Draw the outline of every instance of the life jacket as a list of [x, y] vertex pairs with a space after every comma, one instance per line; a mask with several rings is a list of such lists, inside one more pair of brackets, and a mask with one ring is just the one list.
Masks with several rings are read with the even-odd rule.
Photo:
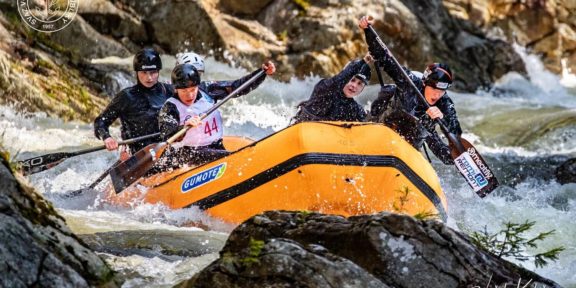
[[[201, 126], [190, 128], [187, 132], [182, 140], [171, 146], [177, 147], [183, 146], [200, 147], [209, 145], [223, 138], [223, 123], [221, 113], [217, 110], [203, 119]], [[189, 106], [187, 106], [177, 99], [173, 97], [169, 98], [167, 101], [174, 104], [178, 110], [179, 114], [179, 125], [184, 125], [184, 123], [192, 117], [197, 115], [201, 115], [215, 105], [215, 101], [200, 89], [201, 97], [196, 102]]]

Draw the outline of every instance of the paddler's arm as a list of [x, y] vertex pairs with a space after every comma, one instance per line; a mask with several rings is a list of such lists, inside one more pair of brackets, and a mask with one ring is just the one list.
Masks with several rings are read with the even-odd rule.
[[[413, 73], [407, 68], [396, 64], [389, 50], [378, 43], [377, 39], [375, 34], [366, 27], [373, 24], [374, 20], [367, 16], [364, 16], [359, 20], [358, 25], [365, 33], [366, 42], [368, 45], [369, 51], [373, 58], [377, 60], [384, 71], [389, 75], [400, 90], [407, 91], [411, 91], [411, 84], [404, 78], [403, 73], [400, 69], [404, 69], [409, 76]], [[419, 80], [410, 76], [415, 80], [415, 84], [420, 88]]]
[[454, 161], [451, 155], [449, 146], [444, 143], [440, 138], [438, 134], [434, 131], [431, 135], [426, 138], [426, 143], [435, 156], [445, 164], [448, 165], [454, 165]]
[[200, 89], [208, 93], [211, 97], [217, 101], [222, 99], [229, 95], [233, 91], [249, 80], [253, 77], [263, 69], [266, 73], [255, 81], [245, 89], [241, 92], [236, 95], [236, 97], [242, 96], [247, 94], [258, 87], [265, 79], [267, 75], [271, 75], [275, 73], [276, 69], [274, 63], [270, 61], [266, 61], [268, 62], [263, 63], [261, 69], [256, 70], [249, 74], [237, 80], [231, 81], [211, 81], [203, 82], [204, 86]]
[[96, 117], [93, 124], [95, 137], [104, 141], [106, 145], [108, 150], [114, 150], [118, 148], [117, 141], [111, 136], [109, 132], [109, 128], [116, 119], [122, 114], [129, 102], [124, 92], [120, 91], [112, 100], [102, 113]]
[[161, 135], [161, 139], [164, 141], [179, 131], [184, 128], [184, 125], [179, 125], [179, 113], [177, 107], [173, 103], [169, 102], [165, 102], [165, 103], [161, 109], [159, 115], [158, 122]]

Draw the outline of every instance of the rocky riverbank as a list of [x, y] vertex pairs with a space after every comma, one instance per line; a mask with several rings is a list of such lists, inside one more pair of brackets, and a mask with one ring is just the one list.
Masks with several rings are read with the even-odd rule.
[[118, 287], [113, 278], [113, 272], [105, 262], [72, 233], [66, 225], [65, 220], [59, 216], [50, 203], [45, 200], [30, 187], [19, 180], [12, 173], [5, 159], [0, 158], [0, 257], [3, 261], [0, 265], [0, 286], [5, 287]]

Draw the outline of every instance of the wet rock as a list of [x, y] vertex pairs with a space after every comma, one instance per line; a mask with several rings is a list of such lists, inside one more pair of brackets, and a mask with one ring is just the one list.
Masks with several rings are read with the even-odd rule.
[[328, 252], [321, 246], [312, 246], [306, 247], [292, 240], [279, 238], [266, 240], [261, 242], [261, 247], [257, 256], [252, 258], [238, 258], [230, 254], [223, 255], [224, 262], [219, 265], [211, 265], [192, 279], [178, 285], [177, 287], [209, 287], [214, 288], [223, 287], [348, 287], [383, 288], [390, 287], [351, 261]]
[[552, 181], [558, 177], [555, 172], [556, 168], [567, 160], [566, 156], [559, 155], [547, 156], [534, 156], [530, 157], [513, 155], [498, 155], [497, 160], [488, 155], [485, 155], [488, 162], [495, 173], [501, 184], [504, 185], [513, 187], [530, 179], [537, 181]]
[[[150, 29], [152, 39], [171, 54], [187, 50], [192, 50], [199, 53], [208, 54], [211, 50], [214, 56], [219, 60], [236, 62], [247, 69], [257, 69], [266, 58], [270, 58], [273, 53], [282, 53], [285, 49], [276, 42], [276, 36], [259, 22], [249, 19], [243, 19], [226, 14], [217, 9], [216, 3], [209, 1], [184, 1], [178, 2], [155, 3], [149, 13], [143, 18]], [[166, 17], [170, 17], [170, 21], [165, 21]]]
[[56, 43], [65, 49], [84, 60], [96, 59], [110, 56], [127, 57], [132, 54], [122, 45], [113, 39], [110, 38], [99, 33], [79, 15], [76, 15], [74, 19], [68, 27], [50, 35], [50, 40]]
[[220, 251], [224, 245], [226, 238], [225, 234], [220, 235], [213, 232], [195, 231], [142, 230], [134, 231], [118, 231], [101, 233], [78, 235], [89, 247], [95, 251], [107, 253], [119, 256], [126, 256], [134, 254], [150, 258], [155, 257], [164, 258], [168, 256], [193, 257], [199, 256]]
[[100, 89], [105, 92], [106, 95], [111, 98], [113, 97], [124, 88], [131, 86], [135, 84], [135, 79], [134, 72], [121, 65], [102, 63], [95, 64], [83, 63], [81, 67], [82, 74], [94, 83], [100, 83]]
[[[468, 20], [492, 37], [498, 37], [510, 43], [516, 42], [541, 55], [544, 63], [549, 70], [560, 73], [562, 68], [562, 59], [569, 59], [576, 54], [573, 47], [576, 15], [576, 6], [573, 1], [541, 1], [535, 0], [518, 2], [503, 0], [491, 1], [475, 0], [471, 1], [457, 0], [445, 1], [451, 13], [459, 18]], [[575, 61], [569, 60], [568, 65], [574, 65]]]
[[240, 0], [242, 1], [234, 0], [221, 0], [219, 3], [222, 9], [233, 14], [239, 14], [254, 15], [258, 13], [269, 4], [273, 0]]
[[[125, 46], [134, 53], [136, 52], [131, 45], [134, 43], [143, 43], [148, 41], [147, 31], [144, 25], [135, 13], [130, 13], [119, 8], [109, 1], [105, 0], [94, 0], [90, 1], [83, 1], [79, 2], [78, 14], [82, 16], [90, 25], [100, 33], [104, 35], [109, 35], [118, 40]], [[130, 39], [130, 43], [123, 43], [122, 39]]]
[[104, 106], [105, 102], [102, 98], [95, 96], [93, 90], [87, 89], [88, 85], [79, 75], [78, 71], [66, 66], [59, 58], [39, 50], [30, 47], [24, 43], [13, 41], [7, 53], [0, 48], [0, 104], [12, 104], [18, 111], [34, 112], [41, 111], [52, 117], [59, 117], [64, 120], [79, 119], [86, 121], [92, 121]]
[[576, 158], [572, 158], [561, 164], [556, 170], [556, 177], [558, 182], [562, 184], [572, 183], [576, 183]]
[[[500, 40], [491, 39], [468, 22], [456, 18], [443, 6], [441, 1], [390, 1], [384, 5], [367, 1], [313, 1], [306, 5], [296, 4], [293, 0], [261, 1], [247, 5], [234, 1], [213, 1], [209, 0], [172, 2], [168, 1], [139, 1], [122, 0], [123, 4], [141, 14], [143, 23], [148, 27], [149, 39], [173, 54], [180, 51], [191, 50], [203, 54], [213, 54], [217, 59], [233, 62], [250, 70], [257, 68], [267, 57], [278, 61], [278, 77], [287, 81], [291, 76], [304, 77], [313, 74], [328, 76], [337, 73], [351, 59], [363, 56], [366, 52], [363, 33], [357, 26], [358, 14], [352, 11], [369, 11], [377, 19], [376, 28], [401, 62], [416, 70], [422, 69], [427, 62], [436, 61], [449, 62], [457, 73], [455, 87], [462, 90], [474, 91], [479, 87], [488, 87], [503, 74], [511, 70], [524, 72], [524, 66], [509, 44]], [[429, 20], [428, 13], [432, 13], [436, 16]]]
[[[468, 237], [447, 227], [442, 223], [434, 221], [420, 221], [408, 216], [386, 213], [346, 218], [321, 214], [278, 211], [269, 211], [251, 218], [236, 228], [231, 234], [217, 261], [188, 281], [181, 287], [250, 287], [254, 284], [262, 284], [274, 287], [300, 287], [367, 287], [374, 285], [397, 287], [465, 287], [493, 285], [537, 285], [541, 287], [561, 287], [554, 282], [483, 251], [472, 245]], [[313, 276], [308, 283], [299, 277], [299, 273], [306, 275], [308, 266], [322, 276], [322, 283]], [[339, 282], [342, 278], [349, 281], [357, 275], [362, 283]], [[366, 273], [357, 270], [356, 266], [362, 268]], [[345, 263], [346, 267], [333, 268]], [[369, 274], [377, 278], [363, 277]]]
[[112, 279], [113, 274], [105, 262], [80, 241], [67, 227], [63, 218], [56, 213], [52, 206], [33, 190], [15, 179], [3, 158], [0, 165], [0, 244], [0, 259], [2, 259], [0, 266], [0, 287], [78, 287], [103, 286], [112, 287], [116, 286]]

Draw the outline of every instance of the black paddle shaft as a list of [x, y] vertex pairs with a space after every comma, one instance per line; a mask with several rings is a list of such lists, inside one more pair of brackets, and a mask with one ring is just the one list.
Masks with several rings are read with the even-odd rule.
[[[439, 118], [434, 119], [440, 126], [442, 131], [450, 143], [452, 156], [459, 171], [469, 184], [480, 197], [484, 197], [495, 189], [499, 185], [498, 181], [486, 162], [471, 144], [464, 139], [458, 138], [448, 130], [446, 126]], [[374, 35], [376, 40], [381, 46], [390, 56], [405, 78], [417, 94], [421, 101], [425, 104], [426, 108], [430, 108], [430, 105], [403, 68], [370, 24], [367, 28]], [[376, 69], [379, 69], [378, 64]]]
[[[427, 109], [431, 107], [425, 98], [419, 90], [406, 72], [401, 65], [393, 55], [386, 45], [381, 39], [377, 33], [371, 25], [369, 25], [368, 28], [370, 32], [374, 34], [376, 40], [389, 54], [391, 58], [397, 66], [403, 75], [421, 100], [424, 104]], [[441, 129], [452, 145], [457, 149], [460, 154], [466, 151], [463, 146], [454, 134], [450, 133], [450, 132], [444, 123], [438, 117], [434, 120], [440, 125]]]
[[[51, 168], [57, 165], [62, 162], [68, 158], [85, 154], [105, 149], [106, 148], [105, 144], [100, 146], [98, 146], [77, 151], [73, 152], [60, 152], [43, 155], [23, 160], [16, 163], [22, 169], [22, 173], [24, 176], [37, 173]], [[160, 135], [160, 133], [152, 134], [134, 138], [119, 142], [118, 145], [125, 145], [134, 143], [151, 138], [156, 137]]]

